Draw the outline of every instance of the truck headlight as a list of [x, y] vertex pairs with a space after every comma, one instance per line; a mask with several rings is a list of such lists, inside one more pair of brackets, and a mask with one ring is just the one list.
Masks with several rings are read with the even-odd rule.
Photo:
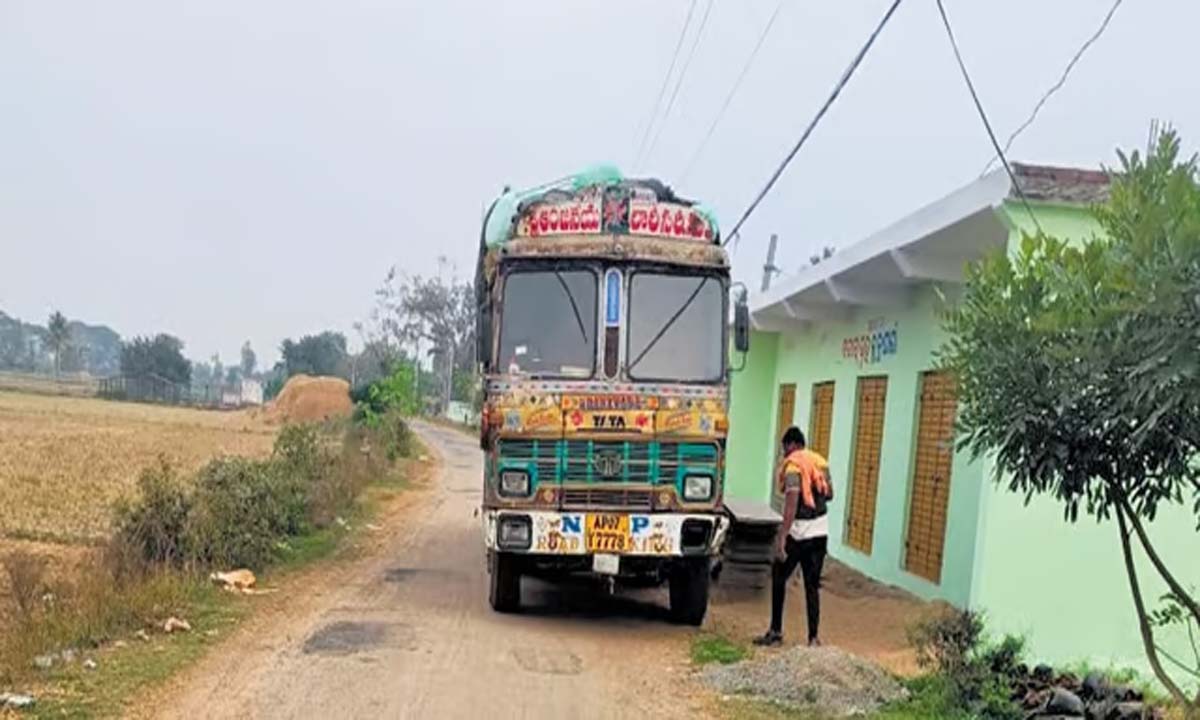
[[683, 497], [685, 501], [703, 501], [711, 499], [713, 492], [713, 481], [711, 476], [703, 475], [689, 475], [685, 477], [683, 491]]
[[503, 515], [499, 520], [497, 532], [497, 544], [502, 549], [508, 550], [512, 549], [521, 550], [528, 549], [531, 545], [531, 521], [528, 515]]
[[530, 481], [528, 473], [524, 471], [514, 470], [506, 470], [501, 472], [499, 490], [500, 494], [504, 496], [528, 496], [530, 492]]

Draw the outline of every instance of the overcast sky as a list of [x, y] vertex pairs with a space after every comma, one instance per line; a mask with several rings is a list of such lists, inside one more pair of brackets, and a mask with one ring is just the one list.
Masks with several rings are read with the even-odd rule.
[[[333, 328], [347, 331], [371, 309], [372, 292], [392, 264], [409, 273], [433, 273], [443, 253], [465, 274], [473, 268], [482, 207], [507, 183], [528, 187], [603, 161], [629, 170], [691, 0], [570, 0], [394, 2], [232, 2], [0, 0], [0, 310], [42, 323], [52, 308], [86, 321], [107, 323], [126, 336], [164, 331], [181, 336], [191, 357], [233, 359], [247, 337], [265, 360], [274, 361], [281, 338]], [[977, 177], [991, 150], [956, 68], [932, 0], [906, 0], [825, 121], [747, 226], [735, 260], [736, 276], [758, 278], [769, 232], [782, 235], [780, 265], [794, 270], [821, 244], [845, 245]], [[777, 1], [716, 0], [659, 142], [642, 168], [715, 208], [726, 229], [733, 224], [811, 117], [887, 5], [889, 0], [783, 0], [783, 9], [729, 111], [688, 178], [680, 178]], [[1010, 153], [1016, 161], [1091, 166], [1114, 162], [1114, 147], [1144, 144], [1152, 117], [1175, 123], [1189, 149], [1200, 147], [1200, 75], [1194, 71], [1200, 4], [1191, 0], [1126, 0], [1110, 26]], [[1108, 11], [1110, 0], [947, 0], [948, 11], [986, 107], [1002, 137], [1018, 125]], [[709, 1], [697, 0], [693, 32]]]

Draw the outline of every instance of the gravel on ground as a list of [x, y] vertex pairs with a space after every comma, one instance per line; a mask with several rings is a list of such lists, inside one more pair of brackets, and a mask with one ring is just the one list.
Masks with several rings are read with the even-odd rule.
[[740, 695], [795, 706], [828, 716], [841, 717], [869, 713], [886, 704], [907, 698], [908, 691], [879, 666], [834, 647], [796, 647], [777, 652], [761, 653], [756, 657], [736, 664], [709, 668], [702, 673], [702, 680], [718, 692], [728, 695]]

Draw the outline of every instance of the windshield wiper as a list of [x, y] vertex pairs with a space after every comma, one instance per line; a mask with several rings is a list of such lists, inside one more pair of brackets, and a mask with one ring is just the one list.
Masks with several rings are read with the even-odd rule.
[[642, 350], [634, 360], [628, 364], [627, 371], [631, 371], [638, 364], [666, 333], [679, 318], [687, 309], [699, 294], [701, 290], [711, 278], [707, 277], [703, 277], [691, 294], [681, 306], [662, 327]]
[[584, 343], [588, 343], [586, 329], [575, 299], [569, 287], [560, 272], [556, 269], [553, 273], [567, 296], [582, 336]]

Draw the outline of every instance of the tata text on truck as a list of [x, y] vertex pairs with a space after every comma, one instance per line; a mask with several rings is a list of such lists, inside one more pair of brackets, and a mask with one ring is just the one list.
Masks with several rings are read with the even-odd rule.
[[[610, 577], [615, 583], [644, 586], [669, 583], [671, 614], [680, 622], [700, 625], [707, 610], [711, 567], [730, 522], [721, 509], [728, 418], [729, 264], [713, 215], [657, 182], [628, 180], [611, 173], [603, 178], [577, 178], [535, 193], [503, 195], [489, 210], [482, 235], [477, 280], [479, 360], [483, 369], [485, 398], [481, 426], [485, 462], [482, 517], [490, 576], [490, 604], [499, 612], [519, 610], [521, 576], [550, 577], [582, 572]], [[744, 308], [739, 307], [738, 345], [744, 343]]]

